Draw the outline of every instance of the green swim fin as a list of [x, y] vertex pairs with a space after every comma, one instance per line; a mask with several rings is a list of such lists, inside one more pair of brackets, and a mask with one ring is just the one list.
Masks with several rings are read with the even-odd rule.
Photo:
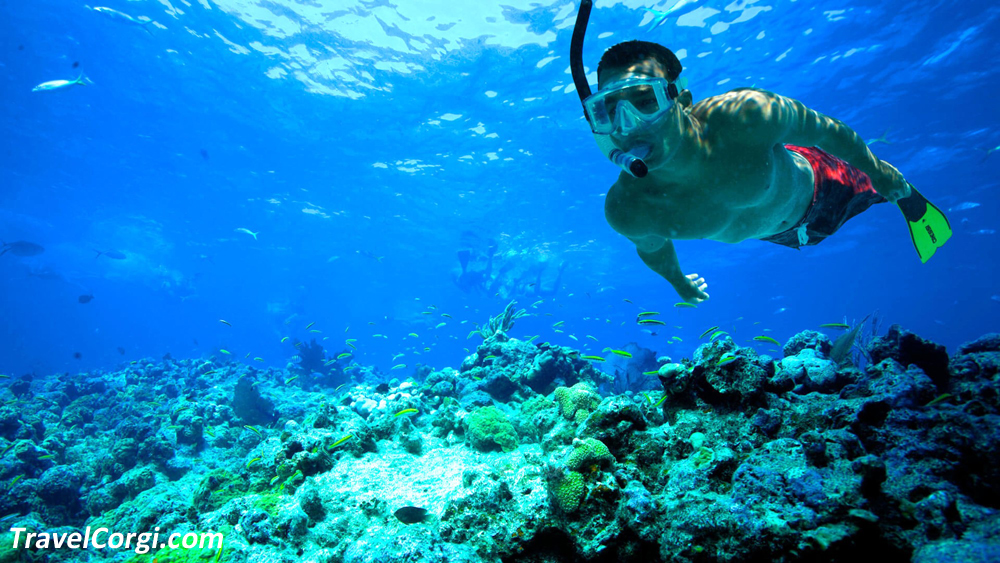
[[950, 239], [952, 232], [949, 221], [941, 210], [931, 203], [910, 184], [911, 190], [911, 195], [896, 202], [907, 221], [913, 243], [922, 263], [926, 263], [934, 254], [936, 249], [944, 245]]

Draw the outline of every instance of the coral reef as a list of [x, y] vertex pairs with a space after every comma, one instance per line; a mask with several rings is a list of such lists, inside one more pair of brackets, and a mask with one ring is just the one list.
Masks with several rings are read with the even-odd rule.
[[[107, 548], [88, 551], [93, 560], [236, 561], [394, 562], [399, 561], [520, 562], [623, 561], [835, 561], [872, 556], [923, 562], [996, 560], [1000, 554], [1000, 335], [990, 334], [962, 346], [950, 357], [943, 348], [893, 325], [885, 335], [857, 342], [870, 360], [859, 366], [831, 358], [835, 343], [820, 333], [805, 331], [787, 340], [780, 361], [721, 337], [699, 346], [688, 360], [644, 357], [629, 363], [660, 380], [654, 388], [618, 384], [571, 348], [516, 339], [506, 334], [518, 314], [511, 305], [484, 329], [482, 343], [455, 369], [423, 369], [410, 379], [388, 379], [371, 368], [359, 368], [355, 382], [333, 391], [289, 384], [289, 370], [260, 370], [228, 360], [142, 360], [112, 373], [11, 379], [0, 415], [0, 479], [7, 488], [0, 502], [4, 526], [41, 531], [103, 526], [131, 532], [220, 532], [226, 537], [225, 551], [157, 549], [145, 555]], [[71, 558], [42, 548], [0, 552], [0, 561]]]

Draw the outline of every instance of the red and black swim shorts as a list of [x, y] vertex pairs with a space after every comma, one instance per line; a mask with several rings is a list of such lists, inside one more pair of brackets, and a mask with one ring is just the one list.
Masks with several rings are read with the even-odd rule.
[[874, 204], [886, 202], [885, 198], [876, 192], [868, 175], [840, 159], [816, 147], [804, 147], [785, 145], [787, 150], [800, 154], [808, 160], [813, 168], [815, 180], [813, 200], [804, 217], [791, 229], [760, 239], [793, 248], [817, 244], [838, 230], [847, 220], [864, 211]]

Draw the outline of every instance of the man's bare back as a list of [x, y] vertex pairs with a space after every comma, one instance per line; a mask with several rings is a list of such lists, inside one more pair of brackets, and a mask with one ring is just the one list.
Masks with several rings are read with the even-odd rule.
[[679, 239], [706, 239], [730, 243], [769, 236], [788, 229], [803, 217], [812, 200], [814, 180], [812, 167], [803, 156], [789, 151], [781, 144], [766, 145], [751, 138], [734, 136], [731, 132], [739, 120], [738, 107], [747, 90], [737, 90], [701, 101], [691, 108], [690, 118], [698, 123], [702, 132], [699, 139], [701, 158], [688, 162], [684, 174], [673, 173], [653, 174], [642, 180], [624, 174], [608, 193], [605, 207], [609, 222], [623, 234], [646, 238]]

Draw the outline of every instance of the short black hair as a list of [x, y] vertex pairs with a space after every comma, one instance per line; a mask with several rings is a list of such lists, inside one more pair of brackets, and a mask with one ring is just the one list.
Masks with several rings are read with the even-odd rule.
[[653, 59], [666, 69], [668, 82], [673, 82], [677, 79], [683, 68], [679, 60], [672, 51], [656, 43], [637, 40], [631, 40], [614, 45], [603, 54], [597, 69], [599, 81], [602, 71], [611, 68], [624, 68], [644, 59]]

